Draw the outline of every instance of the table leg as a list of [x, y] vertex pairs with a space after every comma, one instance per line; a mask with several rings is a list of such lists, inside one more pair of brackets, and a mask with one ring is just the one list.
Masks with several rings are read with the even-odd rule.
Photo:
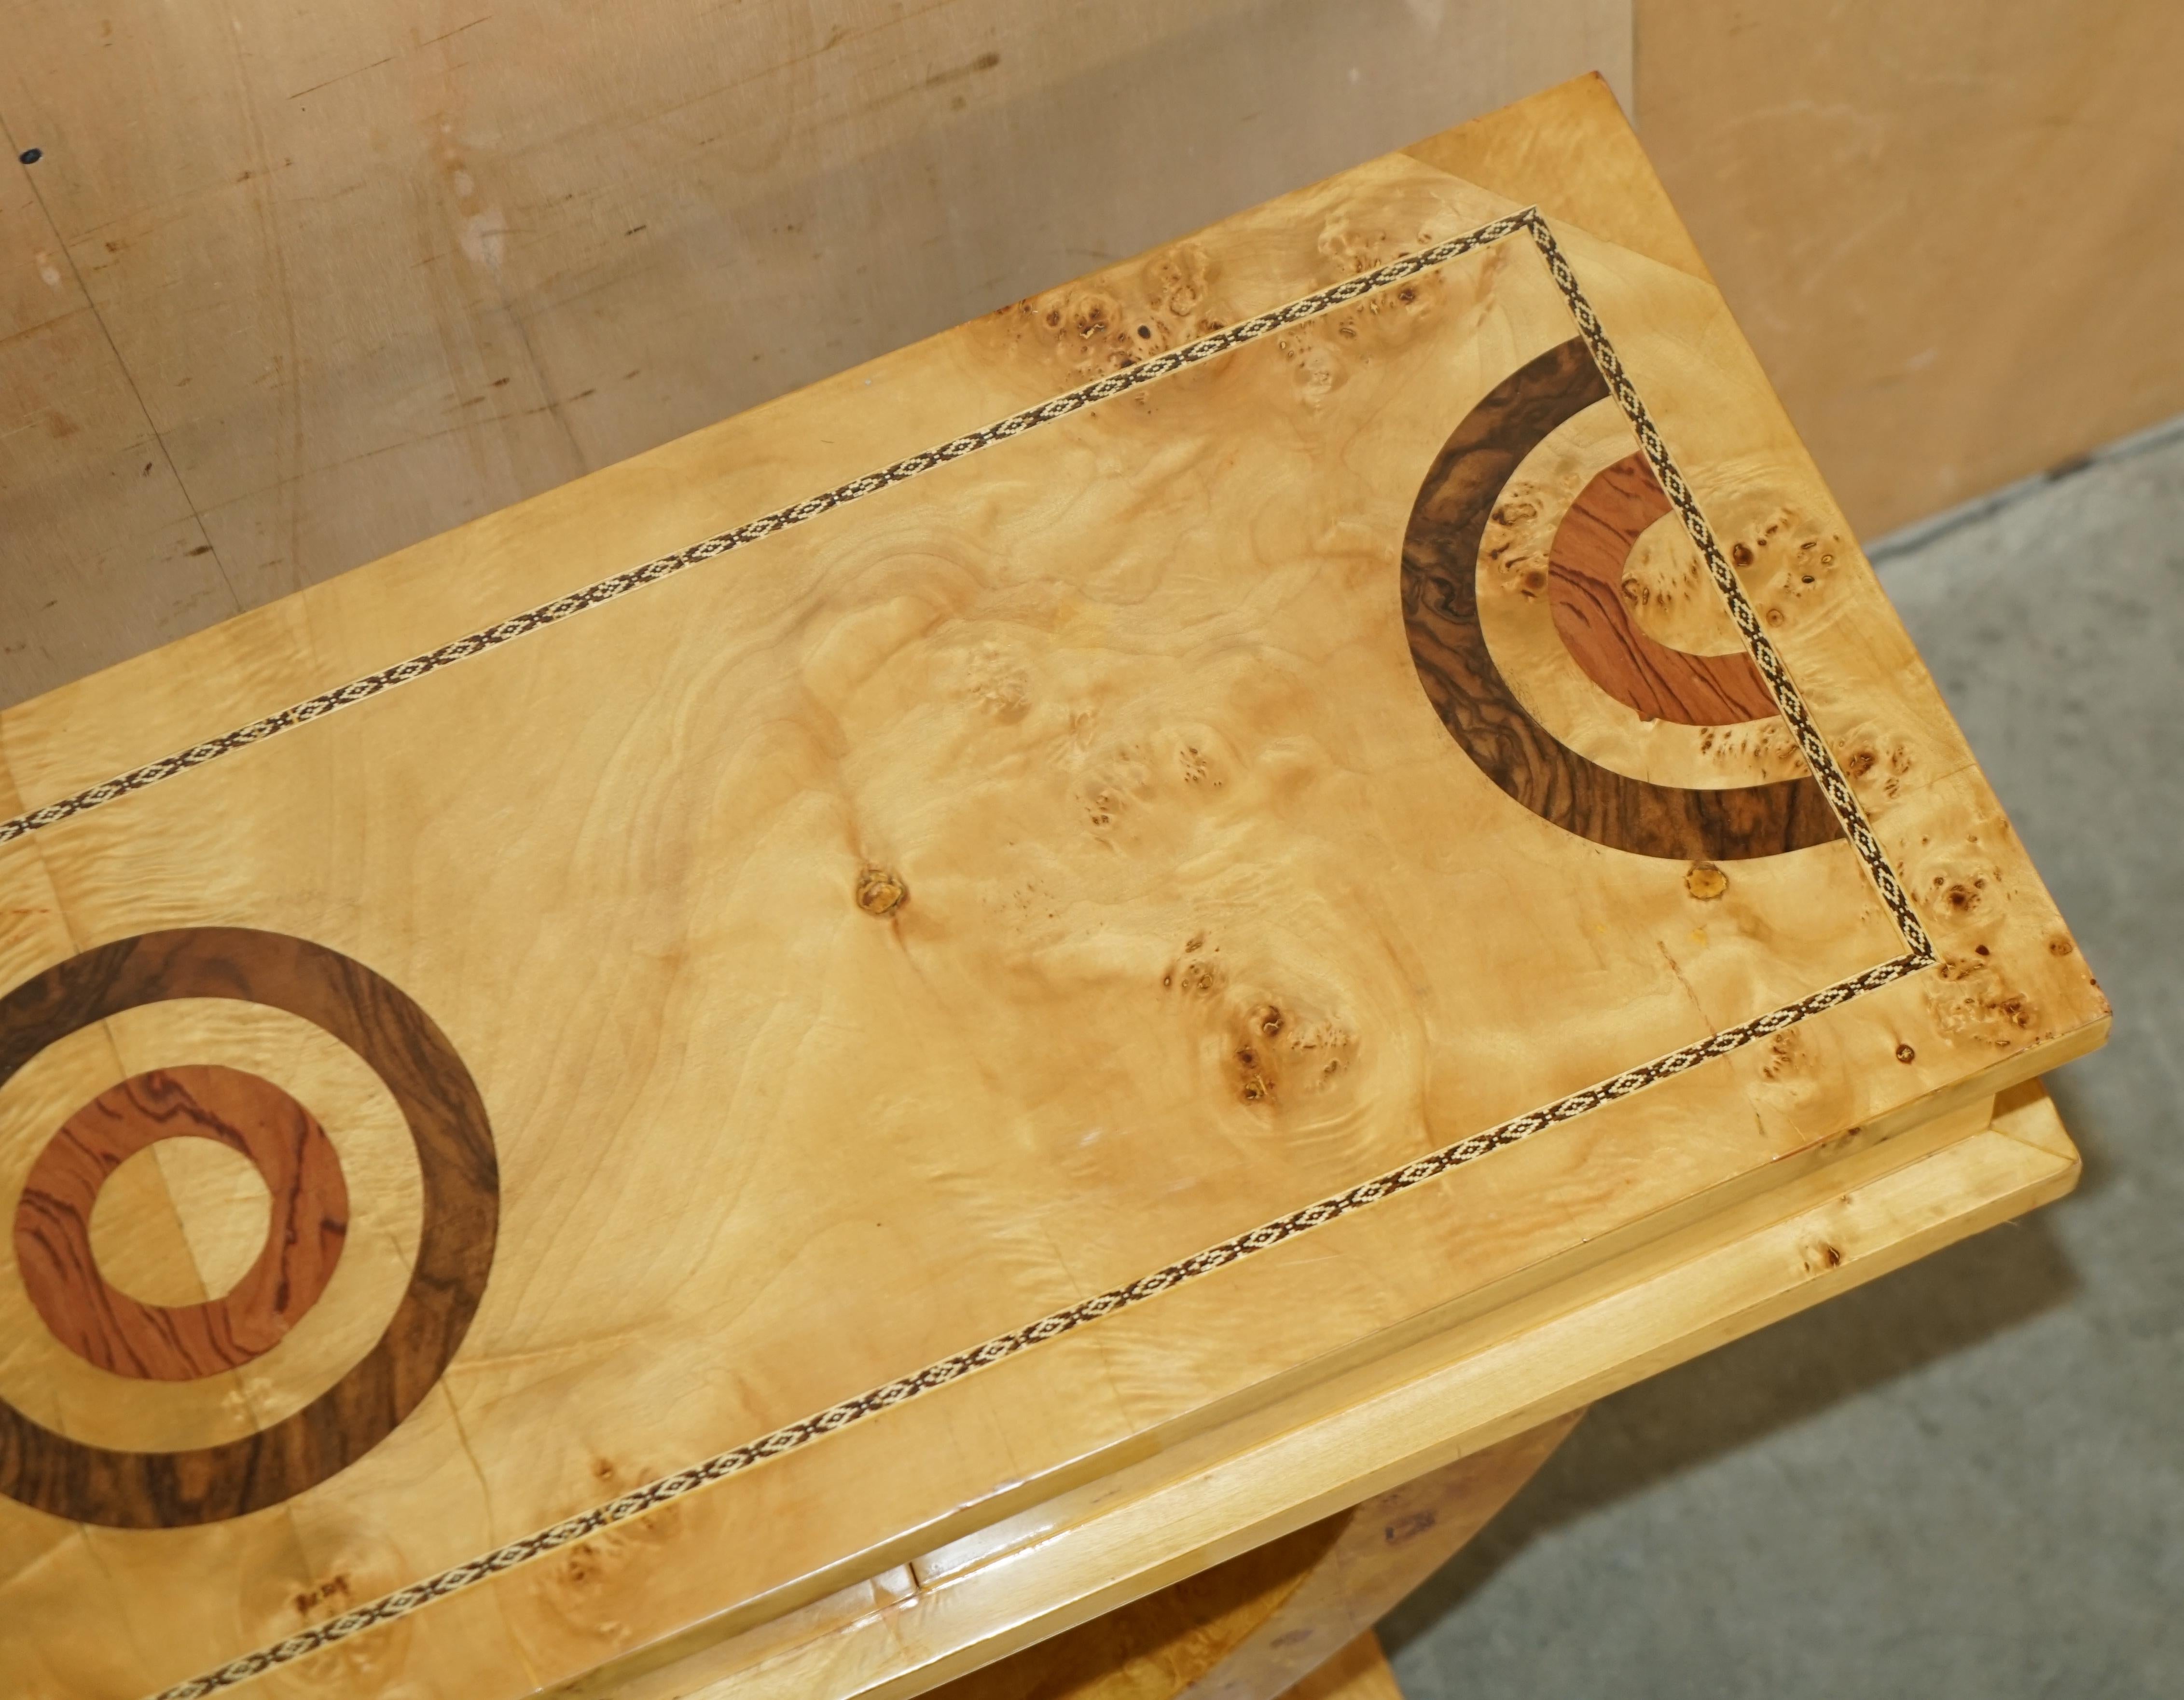
[[1288, 1691], [1282, 1700], [1404, 1700], [1374, 1631], [1368, 1630]]

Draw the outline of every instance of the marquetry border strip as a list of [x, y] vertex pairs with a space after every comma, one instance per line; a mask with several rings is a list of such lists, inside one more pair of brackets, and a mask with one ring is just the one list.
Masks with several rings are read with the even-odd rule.
[[541, 630], [933, 469], [1157, 381], [1528, 229], [1545, 230], [1536, 208], [1528, 208], [1366, 272], [1067, 392], [972, 432], [496, 623], [18, 816], [0, 821], [0, 845], [53, 825]]
[[1533, 206], [1379, 267], [1068, 392], [983, 428], [524, 612], [0, 823], [0, 845], [26, 836], [555, 624], [992, 445], [1145, 385], [1524, 231], [1530, 235], [1568, 304], [1593, 358], [1632, 425], [1657, 479], [1685, 522], [1804, 756], [1913, 954], [1932, 958], [1930, 942], [1830, 751], [1539, 209]]
[[1092, 1297], [632, 1491], [619, 1497], [161, 1692], [151, 1700], [198, 1700], [413, 1611], [927, 1392], [1103, 1317], [1152, 1298], [1182, 1283], [1240, 1261], [1653, 1084], [1683, 1073], [1930, 965], [1908, 954], [1890, 960], [1802, 998], [1457, 1142], [1219, 1243], [1128, 1283]]
[[1931, 942], [1843, 774], [1684, 478], [1543, 217], [1535, 206], [1520, 215], [1568, 304], [1590, 352], [1630, 423], [1658, 484], [1685, 524], [1781, 714], [1791, 726], [1808, 766], [1849, 838], [1918, 966], [1931, 966], [1938, 960]]
[[201, 1700], [435, 1602], [1192, 1280], [1286, 1242], [1935, 964], [1937, 957], [1861, 809], [1542, 215], [1534, 206], [1237, 324], [1019, 414], [0, 825], [0, 843], [55, 823], [309, 720], [393, 688], [1050, 421], [1142, 386], [1524, 231], [1533, 239], [1665, 492], [1689, 529], [1802, 753], [1908, 947], [1907, 953], [1240, 1234], [1128, 1283], [1077, 1303], [172, 1686], [149, 1700]]

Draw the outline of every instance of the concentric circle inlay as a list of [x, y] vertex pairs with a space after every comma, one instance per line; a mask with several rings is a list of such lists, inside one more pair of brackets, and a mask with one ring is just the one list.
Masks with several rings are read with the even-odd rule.
[[[79, 1357], [117, 1375], [160, 1381], [191, 1381], [242, 1366], [276, 1345], [326, 1291], [347, 1236], [348, 1200], [338, 1154], [312, 1114], [281, 1088], [257, 1075], [219, 1065], [186, 1064], [136, 1075], [101, 1093], [70, 1116], [35, 1161], [17, 1204], [13, 1231], [17, 1268], [33, 1306], [57, 1338]], [[207, 1139], [238, 1153], [256, 1169], [271, 1200], [261, 1250], [237, 1285], [194, 1304], [148, 1303], [116, 1286], [99, 1267], [90, 1231], [93, 1210], [107, 1181], [131, 1158], [166, 1140]]]
[[[377, 1074], [399, 1108], [416, 1153], [424, 1192], [421, 1230], [408, 1286], [377, 1342], [331, 1387], [292, 1414], [237, 1441], [173, 1452], [124, 1451], [70, 1440], [0, 1401], [0, 1494], [70, 1519], [124, 1528], [175, 1527], [230, 1519], [281, 1503], [354, 1464], [417, 1408], [454, 1358], [482, 1299], [498, 1236], [499, 1177], [490, 1125], [476, 1086], [448, 1039], [415, 1002], [384, 977], [339, 953], [289, 935], [237, 928], [193, 928], [146, 934], [83, 951], [0, 997], [0, 1087], [48, 1045], [125, 1010], [177, 998], [229, 998], [265, 1005], [309, 1020], [355, 1053]], [[15, 1210], [17, 1265], [35, 1307], [65, 1346], [121, 1376], [177, 1379], [216, 1373], [267, 1352], [323, 1292], [345, 1236], [347, 1201], [337, 1156], [308, 1110], [268, 1081], [179, 1058], [171, 1067], [136, 1075], [74, 1114], [36, 1162]], [[131, 1300], [98, 1274], [86, 1227], [99, 1186], [132, 1152], [171, 1135], [218, 1138], [251, 1157], [276, 1203], [265, 1248], [235, 1290], [202, 1306], [157, 1307]]]

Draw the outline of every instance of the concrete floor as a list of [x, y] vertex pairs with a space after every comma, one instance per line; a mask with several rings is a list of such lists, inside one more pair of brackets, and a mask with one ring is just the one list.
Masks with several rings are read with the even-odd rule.
[[1875, 548], [1883, 579], [2118, 1010], [2110, 1047], [2049, 1078], [2087, 1164], [2075, 1197], [1604, 1402], [1499, 1521], [1382, 1626], [1410, 1700], [1598, 1696], [1965, 1700], [2184, 1696], [2184, 1150], [2178, 1143], [2184, 1013], [2176, 969], [2184, 886], [2184, 419]]

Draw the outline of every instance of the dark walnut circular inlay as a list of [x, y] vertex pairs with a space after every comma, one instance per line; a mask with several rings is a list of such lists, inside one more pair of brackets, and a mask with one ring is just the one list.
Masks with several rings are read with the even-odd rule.
[[[446, 1035], [401, 988], [357, 960], [296, 936], [242, 928], [198, 927], [148, 933], [83, 950], [0, 995], [0, 1088], [43, 1050], [74, 1032], [126, 1010], [175, 999], [216, 998], [265, 1005], [309, 1021], [362, 1058], [391, 1095], [408, 1128], [422, 1188], [421, 1233], [406, 1286], [382, 1335], [337, 1381], [300, 1408], [251, 1434], [214, 1445], [161, 1453], [103, 1447], [58, 1433], [0, 1400], [0, 1495], [64, 1520], [128, 1529], [177, 1528], [240, 1517], [277, 1505], [341, 1472], [381, 1442], [426, 1400], [460, 1348], [484, 1293], [497, 1242], [500, 1186], [492, 1131], [479, 1088]], [[261, 1353], [321, 1296], [340, 1244], [348, 1203], [331, 1146], [302, 1108], [268, 1083], [237, 1071], [196, 1064], [136, 1077], [72, 1116], [41, 1157], [17, 1218], [18, 1273], [47, 1323], [77, 1350], [125, 1375], [203, 1375]], [[89, 1219], [99, 1188], [131, 1151], [176, 1135], [214, 1138], [251, 1159], [275, 1198], [274, 1227], [259, 1259], [236, 1289], [205, 1306], [143, 1305], [101, 1276], [90, 1250]], [[143, 1397], [117, 1379], [116, 1398]]]
[[[219, 1065], [197, 1064], [138, 1074], [102, 1093], [69, 1118], [31, 1166], [13, 1225], [16, 1258], [27, 1295], [54, 1336], [85, 1360], [116, 1375], [161, 1381], [190, 1381], [239, 1367], [271, 1349], [320, 1297], [338, 1261], [348, 1231], [348, 1195], [337, 1154], [316, 1119], [291, 1095], [256, 1075]], [[232, 1290], [201, 1303], [169, 1307], [145, 1303], [117, 1288], [98, 1268], [90, 1232], [92, 1209], [107, 1180], [131, 1158], [161, 1141], [206, 1138], [238, 1153], [254, 1164], [271, 1197], [269, 1228], [258, 1256]]]
[[[1412, 658], [1428, 700], [1458, 747], [1506, 795], [1553, 825], [1607, 847], [1651, 857], [1714, 864], [1776, 855], [1834, 841], [1841, 834], [1826, 797], [1809, 775], [1776, 782], [1718, 788], [1682, 788], [1633, 778], [1580, 755], [1533, 717], [1499, 667], [1479, 619], [1477, 584], [1481, 541], [1505, 488], [1534, 449], [1611, 392], [1582, 340], [1574, 338], [1536, 357], [1495, 386], [1457, 425], [1427, 471], [1408, 520], [1401, 547], [1401, 606]], [[1776, 711], [1747, 656], [1687, 658], [1639, 633], [1620, 605], [1620, 574], [1637, 537], [1666, 508], [1649, 468], [1634, 456], [1594, 478], [1551, 547], [1551, 601], [1563, 642], [1594, 681], [1641, 713], [1693, 724], [1729, 724]]]

